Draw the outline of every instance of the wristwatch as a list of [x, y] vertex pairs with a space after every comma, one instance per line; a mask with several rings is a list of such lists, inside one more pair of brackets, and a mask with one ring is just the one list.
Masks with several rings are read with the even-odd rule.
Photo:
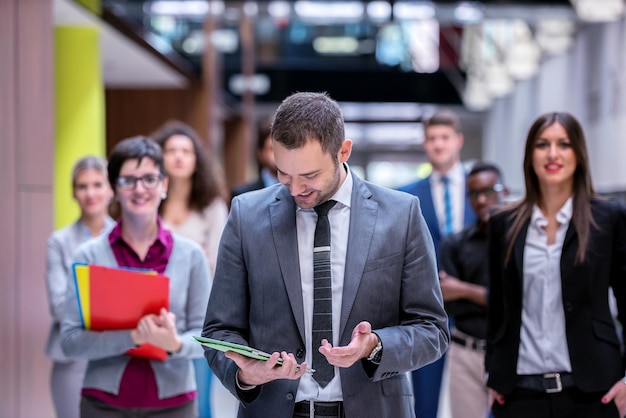
[[371, 352], [367, 358], [367, 360], [376, 365], [380, 364], [382, 353], [383, 348], [382, 343], [379, 337], [377, 336], [378, 340], [378, 344], [376, 346]]

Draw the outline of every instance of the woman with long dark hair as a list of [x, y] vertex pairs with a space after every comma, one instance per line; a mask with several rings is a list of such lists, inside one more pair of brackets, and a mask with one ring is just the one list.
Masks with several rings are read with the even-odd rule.
[[489, 386], [495, 400], [491, 409], [496, 418], [537, 417], [558, 418], [621, 417], [626, 414], [626, 386], [623, 381], [625, 360], [609, 306], [609, 289], [613, 290], [617, 303], [619, 321], [626, 321], [626, 210], [618, 201], [601, 198], [594, 192], [584, 134], [579, 122], [569, 113], [551, 112], [538, 117], [528, 132], [523, 166], [526, 190], [524, 197], [491, 217], [489, 227], [490, 282], [486, 366]]

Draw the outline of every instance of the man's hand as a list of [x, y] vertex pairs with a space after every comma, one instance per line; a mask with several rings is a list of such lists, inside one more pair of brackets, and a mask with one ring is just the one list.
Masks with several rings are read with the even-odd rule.
[[350, 343], [344, 347], [333, 347], [326, 339], [322, 340], [321, 346], [319, 348], [319, 352], [323, 354], [331, 365], [345, 368], [349, 367], [361, 359], [367, 358], [378, 343], [378, 337], [372, 332], [371, 325], [368, 321], [362, 321], [353, 329], [352, 336]]
[[[292, 353], [280, 352], [282, 353], [274, 352], [267, 361], [253, 359], [239, 354], [232, 351], [226, 351], [225, 356], [235, 362], [239, 368], [238, 375], [238, 380], [240, 385], [251, 386], [261, 385], [279, 379], [299, 379], [306, 371], [307, 366], [306, 361], [299, 365]], [[282, 366], [277, 364], [280, 358], [282, 361]]]

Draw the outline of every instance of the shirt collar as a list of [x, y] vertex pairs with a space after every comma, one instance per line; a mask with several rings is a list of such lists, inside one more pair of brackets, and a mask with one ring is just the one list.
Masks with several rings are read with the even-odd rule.
[[[162, 221], [160, 215], [157, 218], [157, 225], [158, 229], [157, 236], [154, 242], [159, 242], [165, 246], [169, 245], [169, 238], [170, 234], [162, 225]], [[123, 241], [122, 232], [122, 218], [120, 217], [117, 223], [111, 231], [108, 236], [110, 244], [114, 244], [116, 241], [121, 240]]]
[[[569, 223], [572, 217], [573, 213], [573, 200], [571, 196], [566, 200], [563, 206], [559, 209], [556, 215], [556, 219], [558, 223], [562, 225]], [[535, 204], [533, 207], [533, 211], [531, 217], [531, 223], [539, 228], [547, 226], [547, 220], [544, 215], [540, 208]]]
[[[109, 216], [106, 216], [104, 221], [103, 228], [100, 230], [99, 235], [104, 233], [108, 231], [115, 225], [115, 221]], [[82, 220], [78, 219], [76, 222], [77, 225], [82, 234], [90, 238], [92, 237], [90, 229], [86, 225]]]
[[353, 180], [351, 172], [346, 162], [343, 165], [347, 175], [343, 183], [331, 199], [335, 200], [343, 205], [347, 207], [351, 207], [351, 198], [353, 186]]
[[[465, 180], [465, 175], [462, 163], [458, 162], [444, 175], [450, 180], [450, 183], [457, 184], [462, 184]], [[441, 183], [444, 174], [438, 171], [433, 170], [431, 174], [431, 184], [437, 184]]]

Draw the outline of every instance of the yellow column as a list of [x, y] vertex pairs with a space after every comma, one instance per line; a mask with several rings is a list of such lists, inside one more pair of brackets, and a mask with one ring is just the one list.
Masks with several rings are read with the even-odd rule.
[[102, 14], [102, 10], [101, 1], [99, 0], [76, 0], [76, 2], [80, 4], [88, 10], [92, 12], [94, 14], [99, 16]]
[[54, 182], [54, 224], [56, 229], [69, 224], [78, 218], [80, 212], [72, 197], [71, 170], [76, 160], [88, 154], [106, 156], [104, 94], [104, 87], [101, 74], [99, 35], [97, 28], [61, 26], [55, 28], [55, 80], [56, 128]]

